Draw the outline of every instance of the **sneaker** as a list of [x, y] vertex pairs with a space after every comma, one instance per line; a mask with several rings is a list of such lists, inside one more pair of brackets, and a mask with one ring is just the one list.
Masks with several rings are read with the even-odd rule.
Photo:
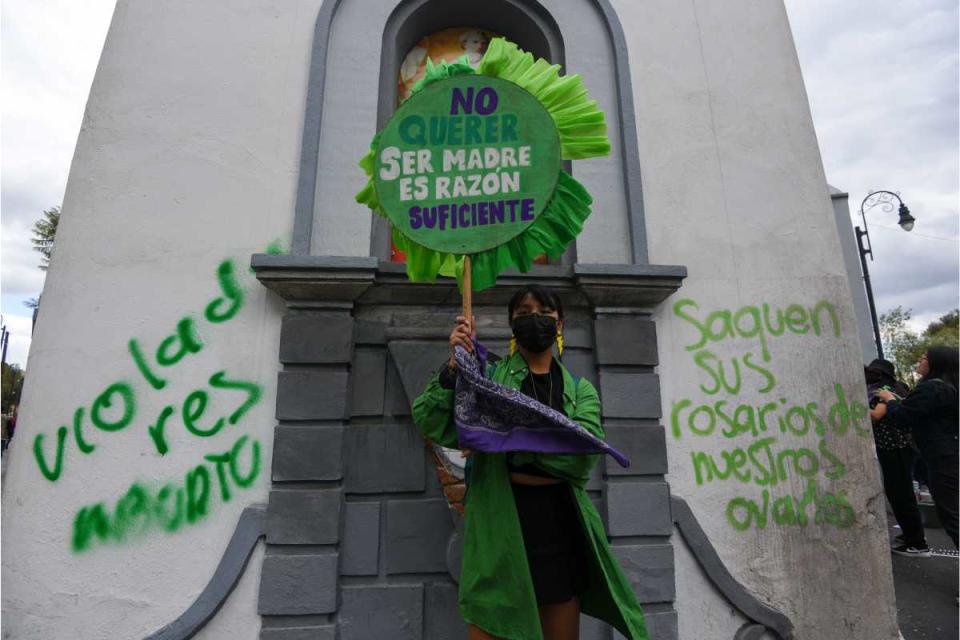
[[929, 547], [925, 545], [920, 547], [904, 544], [899, 546], [892, 548], [892, 553], [900, 555], [914, 557], [931, 557], [931, 551]]

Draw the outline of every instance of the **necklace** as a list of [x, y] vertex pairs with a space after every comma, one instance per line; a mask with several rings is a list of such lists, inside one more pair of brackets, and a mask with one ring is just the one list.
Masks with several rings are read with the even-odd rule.
[[548, 378], [548, 391], [547, 402], [543, 403], [538, 394], [536, 381], [534, 377], [536, 374], [530, 371], [530, 380], [534, 398], [538, 402], [545, 404], [552, 409], [553, 373], [552, 375], [552, 370], [547, 372]]

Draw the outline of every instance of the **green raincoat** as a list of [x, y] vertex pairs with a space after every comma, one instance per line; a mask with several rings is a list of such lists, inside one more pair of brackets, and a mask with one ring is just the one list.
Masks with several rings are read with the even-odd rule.
[[[460, 611], [466, 621], [498, 637], [511, 640], [542, 640], [538, 610], [511, 487], [506, 455], [473, 452], [466, 502], [463, 553], [459, 593]], [[545, 454], [514, 453], [516, 464], [532, 463], [570, 484], [583, 523], [588, 557], [588, 586], [581, 599], [582, 612], [605, 621], [633, 640], [648, 640], [642, 612], [631, 587], [610, 550], [601, 520], [584, 488], [600, 455]], [[458, 448], [458, 438], [453, 416], [454, 392], [440, 386], [437, 375], [413, 404], [413, 420], [426, 438], [445, 447]], [[564, 410], [569, 417], [600, 438], [604, 436], [600, 421], [600, 402], [595, 388], [585, 379], [576, 379], [561, 365], [564, 384]], [[510, 388], [518, 389], [528, 373], [526, 362], [518, 352], [490, 367], [490, 378]]]

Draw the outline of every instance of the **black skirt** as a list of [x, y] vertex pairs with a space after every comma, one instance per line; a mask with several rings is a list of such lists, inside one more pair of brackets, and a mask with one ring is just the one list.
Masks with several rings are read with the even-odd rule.
[[583, 527], [570, 486], [565, 482], [552, 485], [534, 486], [511, 484], [518, 514], [535, 594], [538, 605], [560, 604], [580, 595], [586, 590], [587, 580], [586, 543], [583, 532]]

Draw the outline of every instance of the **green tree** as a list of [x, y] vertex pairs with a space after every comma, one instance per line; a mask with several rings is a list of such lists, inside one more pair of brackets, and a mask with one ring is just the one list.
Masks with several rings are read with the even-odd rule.
[[881, 315], [879, 321], [882, 340], [886, 357], [894, 363], [898, 373], [910, 385], [917, 383], [916, 367], [922, 355], [932, 346], [948, 346], [957, 347], [960, 328], [960, 308], [943, 315], [931, 323], [918, 335], [907, 326], [912, 317], [910, 309], [904, 310], [900, 305], [887, 313]]
[[2, 374], [0, 374], [0, 378], [2, 378], [2, 394], [0, 394], [0, 406], [5, 414], [9, 411], [11, 407], [19, 404], [23, 384], [24, 372], [17, 364], [2, 363]]
[[894, 363], [898, 375], [908, 382], [911, 381], [916, 362], [913, 355], [920, 340], [916, 333], [910, 329], [909, 322], [912, 317], [911, 310], [898, 306], [892, 310], [880, 315], [879, 321], [882, 345], [886, 359]]
[[923, 334], [924, 338], [934, 341], [938, 344], [948, 346], [958, 346], [958, 329], [960, 329], [960, 309], [954, 309], [954, 310], [942, 316], [937, 320], [933, 322], [924, 330]]
[[930, 348], [936, 346], [945, 346], [958, 347], [958, 322], [960, 315], [957, 310], [953, 310], [929, 324], [919, 337], [917, 344], [909, 351], [909, 357], [915, 362], [919, 362], [921, 356]]
[[43, 256], [39, 268], [43, 270], [47, 270], [55, 245], [55, 239], [60, 217], [60, 207], [56, 206], [44, 211], [42, 217], [36, 221], [32, 229], [33, 235], [32, 240], [33, 248]]

